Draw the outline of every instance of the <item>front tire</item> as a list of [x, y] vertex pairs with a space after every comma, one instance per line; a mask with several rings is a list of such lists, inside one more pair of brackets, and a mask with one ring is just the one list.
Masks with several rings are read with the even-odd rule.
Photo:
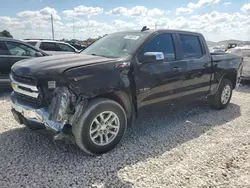
[[217, 91], [215, 95], [211, 97], [211, 102], [213, 107], [217, 109], [225, 109], [228, 105], [230, 102], [232, 96], [232, 92], [233, 88], [232, 83], [231, 81], [227, 79], [223, 79], [218, 90]]
[[76, 143], [84, 152], [90, 155], [96, 155], [106, 153], [115, 148], [121, 141], [126, 131], [127, 125], [127, 120], [126, 115], [124, 110], [117, 102], [107, 99], [95, 99], [89, 103], [86, 109], [83, 114], [77, 122], [73, 127], [73, 133], [75, 137]]

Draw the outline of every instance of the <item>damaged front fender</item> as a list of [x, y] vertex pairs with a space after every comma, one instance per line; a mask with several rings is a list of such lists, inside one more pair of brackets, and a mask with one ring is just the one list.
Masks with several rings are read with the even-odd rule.
[[74, 104], [76, 101], [76, 96], [66, 87], [59, 87], [54, 90], [52, 99], [51, 103], [49, 107], [49, 120], [52, 121], [62, 124], [68, 124], [69, 122], [69, 118], [73, 115], [74, 111]]
[[76, 96], [71, 90], [66, 87], [59, 87], [58, 89], [57, 87], [53, 93], [53, 96], [52, 101], [49, 107], [49, 120], [55, 122], [62, 124], [64, 124], [73, 125], [77, 120], [86, 107], [87, 103], [88, 100], [85, 98], [80, 96]]

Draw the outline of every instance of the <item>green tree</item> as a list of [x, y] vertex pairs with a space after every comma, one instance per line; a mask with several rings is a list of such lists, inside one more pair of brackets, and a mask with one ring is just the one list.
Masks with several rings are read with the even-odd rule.
[[10, 32], [6, 30], [2, 30], [4, 31], [0, 32], [0, 37], [4, 37], [13, 38], [13, 37], [10, 33]]

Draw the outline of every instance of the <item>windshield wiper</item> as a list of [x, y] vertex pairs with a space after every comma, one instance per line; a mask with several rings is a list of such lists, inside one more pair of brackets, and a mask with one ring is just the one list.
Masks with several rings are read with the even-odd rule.
[[93, 53], [93, 54], [90, 55], [103, 57], [109, 58], [109, 56], [101, 55]]
[[107, 56], [97, 54], [93, 53], [90, 55], [96, 56], [107, 57]]
[[101, 55], [93, 53], [90, 55], [97, 56], [108, 58], [118, 58], [115, 56], [111, 56]]

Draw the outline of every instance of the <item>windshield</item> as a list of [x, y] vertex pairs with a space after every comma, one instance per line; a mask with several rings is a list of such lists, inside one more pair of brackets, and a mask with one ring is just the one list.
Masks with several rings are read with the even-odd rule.
[[100, 56], [109, 57], [115, 57], [113, 58], [123, 57], [128, 55], [134, 52], [138, 45], [148, 34], [149, 33], [137, 32], [133, 32], [135, 33], [129, 32], [131, 33], [116, 33], [108, 35], [105, 36], [97, 41], [87, 48], [82, 52], [83, 54]]

